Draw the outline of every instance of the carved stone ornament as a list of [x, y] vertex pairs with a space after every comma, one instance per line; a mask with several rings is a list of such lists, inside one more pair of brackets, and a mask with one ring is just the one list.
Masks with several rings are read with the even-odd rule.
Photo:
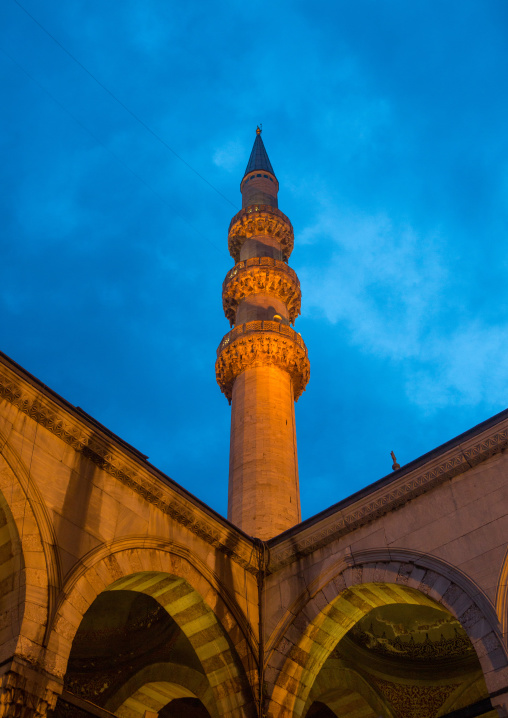
[[371, 631], [363, 631], [356, 625], [350, 632], [351, 637], [360, 645], [379, 655], [413, 661], [437, 661], [441, 659], [449, 661], [453, 658], [461, 658], [465, 656], [475, 655], [475, 650], [468, 636], [456, 628], [455, 635], [451, 638], [443, 636], [436, 640], [429, 638], [428, 633], [423, 641], [417, 640], [412, 636], [407, 640], [398, 636], [394, 639], [384, 637], [380, 638], [372, 635]]
[[237, 213], [231, 221], [228, 236], [228, 244], [229, 252], [237, 263], [240, 259], [240, 249], [247, 238], [267, 236], [276, 239], [281, 245], [284, 259], [287, 261], [293, 249], [294, 241], [294, 233], [290, 220], [279, 210], [268, 205], [251, 205]]
[[54, 684], [45, 686], [42, 677], [40, 683], [36, 681], [30, 676], [21, 675], [16, 672], [9, 671], [0, 678], [0, 718], [16, 716], [16, 718], [46, 718], [48, 711], [54, 709], [59, 691]]
[[301, 310], [301, 293], [299, 281], [295, 272], [284, 262], [268, 257], [256, 258], [238, 262], [228, 273], [223, 283], [223, 306], [226, 317], [232, 325], [234, 323], [237, 309], [240, 302], [247, 297], [254, 294], [267, 294], [280, 300], [286, 305], [291, 323], [295, 321]]
[[300, 397], [310, 379], [310, 365], [307, 355], [307, 350], [301, 336], [288, 326], [277, 322], [261, 321], [253, 321], [236, 327], [224, 337], [217, 351], [216, 372], [217, 382], [227, 399], [231, 401], [234, 381], [247, 368], [262, 366], [277, 366], [289, 373], [292, 379], [295, 402]]
[[431, 718], [435, 716], [448, 697], [459, 687], [460, 683], [440, 685], [419, 685], [388, 682], [377, 677], [371, 677], [375, 685], [389, 703], [394, 710], [395, 715], [399, 718]]

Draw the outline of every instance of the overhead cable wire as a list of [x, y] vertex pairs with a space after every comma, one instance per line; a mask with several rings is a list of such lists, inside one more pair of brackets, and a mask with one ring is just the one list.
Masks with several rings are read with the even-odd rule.
[[31, 18], [40, 28], [44, 32], [85, 72], [132, 117], [149, 133], [188, 168], [226, 201], [237, 210], [237, 205], [235, 204], [184, 159], [162, 138], [134, 112], [126, 105], [106, 86], [78, 59], [49, 31], [17, 0], [12, 1], [23, 10], [27, 16]]
[[0, 47], [0, 51], [12, 62], [56, 104], [69, 116], [89, 135], [100, 145], [110, 153], [113, 158], [150, 190], [197, 234], [216, 249], [222, 251], [215, 243], [208, 239], [207, 235], [200, 231], [189, 222], [172, 204], [167, 201], [166, 197], [161, 194], [135, 171], [130, 167], [114, 152], [102, 141], [71, 112], [29, 72], [14, 58], [7, 52], [4, 48]]

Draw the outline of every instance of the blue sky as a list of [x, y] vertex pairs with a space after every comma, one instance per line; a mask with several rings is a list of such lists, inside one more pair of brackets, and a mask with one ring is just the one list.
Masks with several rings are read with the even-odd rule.
[[48, 2], [4, 0], [0, 11], [1, 151], [2, 281], [0, 285], [1, 349], [33, 374], [150, 457], [150, 461], [221, 513], [226, 511], [230, 410], [214, 379], [215, 349], [229, 328], [221, 307], [221, 283], [232, 262], [227, 250], [227, 227], [241, 203], [239, 187], [259, 122], [263, 122], [263, 140], [280, 183], [279, 204], [295, 227], [295, 249], [290, 261], [302, 284], [302, 315], [295, 324], [308, 345], [312, 378], [296, 409], [303, 516], [308, 517], [391, 471], [391, 449], [403, 465], [508, 406], [508, 201], [508, 2], [373, 0], [188, 3], [150, 0]]

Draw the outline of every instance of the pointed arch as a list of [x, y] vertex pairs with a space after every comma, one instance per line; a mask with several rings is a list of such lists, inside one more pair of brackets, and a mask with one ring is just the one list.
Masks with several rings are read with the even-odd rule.
[[[129, 679], [115, 695], [110, 698], [104, 707], [112, 713], [116, 713], [121, 706], [128, 703], [133, 697], [142, 703], [142, 691], [145, 686], [149, 686], [152, 700], [151, 705], [145, 708], [159, 712], [171, 698], [190, 696], [198, 698], [203, 704], [212, 718], [218, 718], [212, 690], [208, 681], [204, 675], [186, 666], [168, 663], [155, 663], [144, 668]], [[177, 687], [181, 689], [179, 694]], [[160, 698], [156, 693], [160, 692]]]
[[496, 597], [496, 610], [501, 626], [501, 631], [505, 645], [508, 645], [508, 549], [506, 550], [499, 576]]
[[474, 676], [456, 689], [443, 704], [438, 712], [439, 716], [445, 716], [449, 713], [471, 705], [480, 701], [484, 698], [484, 686], [480, 676], [480, 678]]
[[2, 546], [5, 557], [12, 554], [0, 569], [2, 577], [2, 618], [9, 621], [9, 635], [3, 632], [0, 650], [0, 661], [16, 655], [21, 656], [32, 664], [41, 661], [47, 636], [48, 618], [55, 605], [55, 598], [61, 584], [61, 571], [54, 533], [47, 508], [29, 470], [19, 454], [11, 445], [4, 434], [0, 431], [0, 506], [4, 520]]
[[[366, 704], [372, 710], [373, 714], [383, 718], [394, 718], [391, 708], [387, 706], [383, 699], [364, 677], [350, 667], [339, 665], [327, 670], [321, 670], [313, 684], [303, 712], [304, 717], [314, 701], [319, 701], [328, 706], [333, 710], [335, 701], [339, 698], [342, 702], [349, 700]], [[334, 662], [340, 664], [339, 660]]]
[[477, 585], [464, 574], [445, 562], [434, 557], [410, 551], [379, 549], [347, 555], [315, 580], [309, 591], [311, 598], [306, 601], [301, 596], [297, 612], [292, 609], [294, 618], [285, 621], [283, 634], [279, 633], [277, 644], [273, 646], [270, 662], [276, 678], [271, 688], [272, 716], [285, 715], [284, 711], [293, 711], [295, 716], [302, 716], [313, 682], [331, 651], [348, 630], [373, 608], [396, 603], [435, 606], [439, 604], [457, 618], [469, 637], [475, 649], [483, 671], [488, 690], [494, 692], [508, 685], [508, 659], [501, 637], [501, 630], [494, 608]]
[[24, 608], [25, 587], [23, 554], [20, 537], [10, 508], [2, 492], [0, 492], [0, 620], [1, 624], [0, 637], [0, 663], [15, 654], [19, 639]]
[[226, 716], [232, 711], [242, 709], [247, 716], [254, 713], [253, 697], [246, 673], [255, 669], [254, 653], [250, 641], [236, 617], [241, 613], [237, 607], [231, 610], [231, 600], [215, 582], [196, 557], [183, 546], [171, 545], [164, 539], [150, 539], [135, 536], [101, 547], [88, 554], [69, 578], [64, 587], [51, 631], [46, 662], [60, 677], [64, 676], [73, 641], [84, 614], [99, 594], [105, 591], [136, 591], [153, 597], [170, 615], [190, 641], [210, 684], [219, 716]]

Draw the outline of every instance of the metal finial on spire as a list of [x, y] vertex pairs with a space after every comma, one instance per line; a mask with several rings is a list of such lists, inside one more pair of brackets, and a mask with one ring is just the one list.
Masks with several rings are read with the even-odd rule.
[[400, 466], [397, 462], [396, 457], [393, 451], [391, 451], [390, 454], [392, 458], [393, 462], [392, 466], [392, 470], [394, 470], [394, 471], [400, 468]]
[[256, 133], [258, 135], [260, 135], [262, 131], [262, 126], [261, 124], [257, 126]]

